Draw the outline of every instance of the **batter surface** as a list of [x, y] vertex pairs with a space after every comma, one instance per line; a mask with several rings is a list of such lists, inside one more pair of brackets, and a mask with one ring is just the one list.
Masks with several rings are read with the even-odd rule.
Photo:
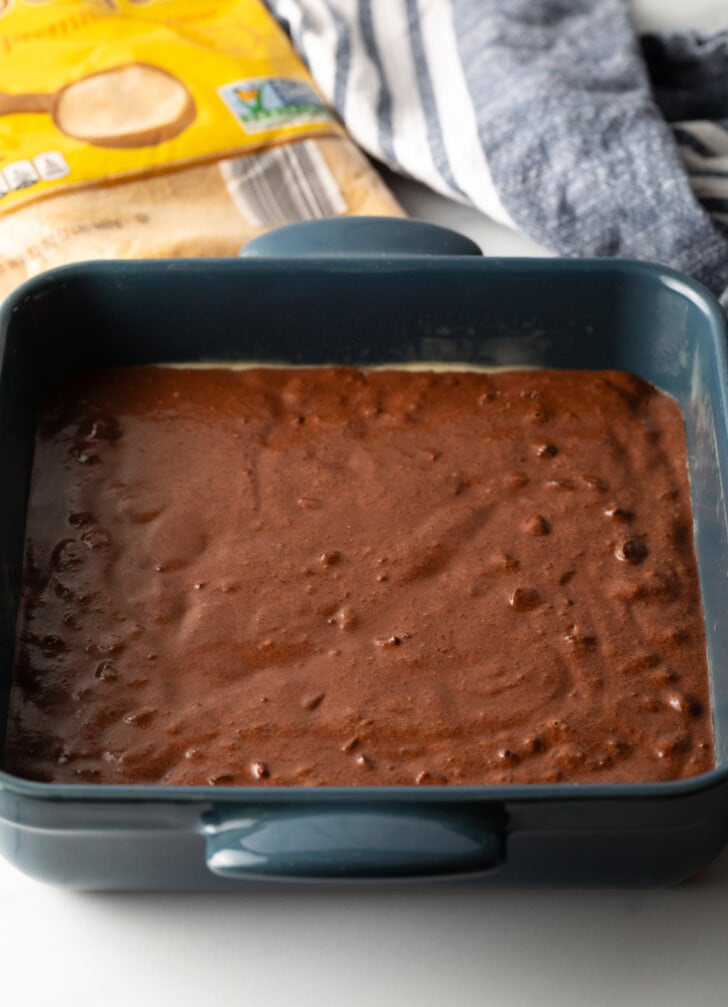
[[414, 373], [337, 368], [208, 370], [139, 367], [90, 373], [54, 393], [39, 421], [27, 531], [26, 561], [6, 754], [7, 770], [39, 781], [240, 785], [468, 784], [549, 781], [652, 781], [690, 776], [714, 767], [705, 641], [693, 540], [683, 423], [676, 403], [636, 377], [617, 372]]

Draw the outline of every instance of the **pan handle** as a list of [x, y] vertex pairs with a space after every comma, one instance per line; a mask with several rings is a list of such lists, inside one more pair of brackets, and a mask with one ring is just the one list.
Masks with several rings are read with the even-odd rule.
[[260, 804], [235, 808], [221, 806], [205, 818], [206, 862], [211, 873], [231, 879], [287, 882], [306, 881], [400, 880], [421, 878], [440, 879], [483, 873], [494, 869], [505, 859], [505, 813], [502, 806], [480, 806], [474, 810], [450, 810], [446, 805], [412, 806], [365, 805], [343, 810], [327, 804], [307, 805], [288, 803], [284, 806]]
[[420, 221], [391, 217], [340, 217], [300, 222], [278, 228], [253, 239], [239, 252], [242, 257], [323, 257], [338, 256], [388, 258], [394, 256], [466, 256], [481, 255], [481, 251], [472, 240], [450, 229]]

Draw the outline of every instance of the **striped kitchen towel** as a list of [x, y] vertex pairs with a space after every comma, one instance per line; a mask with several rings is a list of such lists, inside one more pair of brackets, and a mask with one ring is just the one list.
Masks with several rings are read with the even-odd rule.
[[527, 234], [562, 255], [622, 256], [662, 261], [695, 276], [728, 304], [728, 30], [708, 37], [693, 32], [637, 38], [624, 0], [266, 0], [307, 62], [321, 88], [362, 148], [392, 168]]

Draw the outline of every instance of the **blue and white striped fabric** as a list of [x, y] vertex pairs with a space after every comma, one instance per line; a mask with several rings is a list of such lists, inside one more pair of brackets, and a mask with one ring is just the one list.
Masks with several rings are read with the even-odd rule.
[[691, 274], [728, 302], [728, 31], [705, 38], [693, 33], [636, 38], [624, 0], [266, 0], [269, 8], [288, 31], [324, 93], [361, 147], [393, 169], [423, 182], [442, 194], [475, 206], [499, 222], [517, 228], [560, 254], [634, 257], [661, 261]]

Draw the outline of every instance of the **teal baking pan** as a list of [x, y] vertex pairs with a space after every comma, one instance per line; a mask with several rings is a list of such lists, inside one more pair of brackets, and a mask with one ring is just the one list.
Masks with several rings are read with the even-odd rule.
[[696, 540], [708, 646], [717, 769], [685, 781], [643, 784], [565, 784], [467, 787], [293, 788], [64, 785], [30, 782], [0, 771], [0, 852], [25, 873], [53, 883], [91, 889], [168, 888], [232, 889], [261, 884], [369, 885], [443, 881], [483, 886], [675, 884], [705, 866], [722, 848], [728, 836], [728, 537], [724, 488], [728, 466], [725, 319], [713, 297], [689, 279], [661, 266], [634, 262], [482, 258], [474, 244], [451, 232], [415, 222], [356, 218], [294, 225], [256, 240], [239, 260], [193, 260], [87, 263], [54, 270], [25, 284], [3, 306], [0, 329], [0, 726], [6, 723], [36, 408], [49, 389], [81, 369], [167, 361], [252, 360], [269, 363], [370, 365], [423, 360], [519, 367], [616, 368], [636, 373], [677, 398], [686, 421]]

